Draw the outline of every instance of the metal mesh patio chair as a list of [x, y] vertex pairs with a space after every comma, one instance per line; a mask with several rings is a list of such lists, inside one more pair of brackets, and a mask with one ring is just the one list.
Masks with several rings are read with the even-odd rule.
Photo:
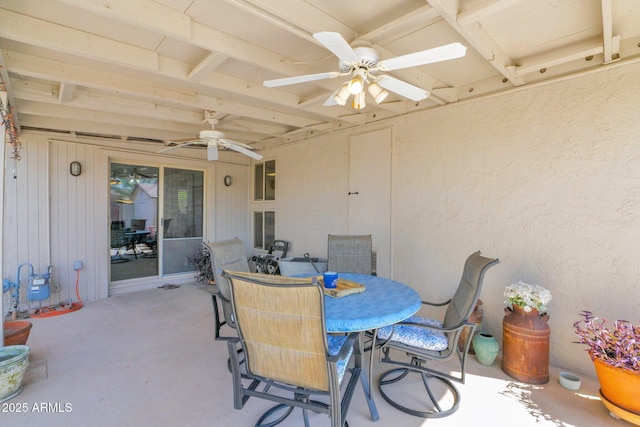
[[[422, 317], [415, 315], [398, 324], [380, 329], [376, 338], [381, 340], [381, 362], [397, 366], [379, 376], [378, 385], [382, 397], [395, 408], [412, 415], [427, 418], [437, 418], [447, 416], [455, 412], [459, 408], [460, 394], [452, 381], [464, 383], [465, 378], [466, 358], [476, 324], [468, 320], [478, 300], [486, 270], [500, 260], [483, 257], [478, 251], [467, 258], [459, 285], [453, 297], [447, 301], [440, 303], [422, 302], [430, 306], [448, 306], [443, 321]], [[425, 398], [426, 404], [423, 409], [408, 408], [408, 402], [400, 402], [392, 397], [391, 390], [403, 383], [393, 386], [412, 373], [416, 373], [421, 376]], [[456, 357], [461, 371], [459, 376], [428, 366], [428, 361], [447, 361]], [[464, 330], [468, 330], [462, 346], [457, 345]], [[406, 355], [411, 359], [408, 363]]]
[[[315, 278], [299, 279], [282, 276], [225, 271], [225, 277], [229, 279], [233, 312], [239, 336], [237, 341], [228, 341], [228, 347], [233, 376], [234, 404], [235, 409], [242, 409], [251, 396], [277, 403], [258, 419], [256, 426], [273, 426], [284, 420], [296, 408], [301, 408], [305, 425], [309, 427], [309, 411], [328, 414], [332, 427], [344, 427], [349, 405], [360, 376], [361, 367], [348, 365], [359, 337], [357, 331], [348, 335], [332, 336], [326, 333], [323, 290]], [[243, 350], [246, 374], [242, 373], [236, 349], [238, 342]], [[341, 397], [341, 383], [349, 373], [349, 379]], [[252, 380], [250, 384], [243, 383], [243, 377]]]
[[[215, 340], [225, 340], [231, 338], [221, 336], [220, 333], [222, 326], [227, 325], [233, 329], [235, 326], [231, 312], [230, 295], [229, 283], [223, 275], [223, 270], [228, 270], [242, 272], [249, 272], [249, 266], [244, 243], [237, 238], [216, 242], [205, 242], [204, 244], [209, 252], [210, 256], [212, 270], [214, 277], [216, 289], [212, 294], [212, 300], [214, 312], [215, 330]], [[222, 310], [222, 316], [220, 315], [217, 300], [220, 299]]]
[[327, 267], [328, 271], [345, 272], [371, 275], [373, 270], [372, 265], [372, 239], [371, 235], [328, 235], [328, 248]]

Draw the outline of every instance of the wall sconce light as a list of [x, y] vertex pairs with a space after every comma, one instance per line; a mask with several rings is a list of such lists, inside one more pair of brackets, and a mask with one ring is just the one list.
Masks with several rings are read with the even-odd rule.
[[230, 175], [226, 175], [224, 178], [224, 185], [228, 187], [229, 186], [232, 184], [232, 177]]
[[75, 177], [79, 176], [81, 173], [81, 165], [79, 162], [75, 161], [74, 161], [70, 163], [70, 167], [69, 170], [71, 175]]

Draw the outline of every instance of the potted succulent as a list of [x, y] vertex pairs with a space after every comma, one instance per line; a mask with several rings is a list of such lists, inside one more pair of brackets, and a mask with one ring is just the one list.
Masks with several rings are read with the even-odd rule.
[[640, 324], [633, 324], [624, 320], [617, 320], [611, 323], [607, 319], [595, 317], [591, 311], [583, 311], [580, 315], [584, 318], [574, 324], [575, 333], [578, 337], [578, 343], [586, 344], [588, 353], [594, 363], [597, 375], [601, 388], [600, 392], [607, 407], [607, 403], [612, 404], [621, 409], [635, 414], [635, 421], [640, 420]]

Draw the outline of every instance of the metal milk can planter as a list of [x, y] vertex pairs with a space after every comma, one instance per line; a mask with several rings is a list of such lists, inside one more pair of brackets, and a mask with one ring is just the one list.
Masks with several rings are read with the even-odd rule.
[[547, 313], [540, 314], [538, 310], [532, 309], [528, 312], [518, 305], [513, 305], [513, 308], [505, 308], [505, 315], [503, 319], [503, 347], [502, 370], [511, 377], [520, 381], [531, 384], [546, 384], [549, 380], [549, 345], [550, 331]]

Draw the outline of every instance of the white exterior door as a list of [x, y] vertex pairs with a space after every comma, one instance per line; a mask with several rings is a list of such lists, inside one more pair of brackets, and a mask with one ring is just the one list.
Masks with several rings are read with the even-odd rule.
[[391, 278], [391, 238], [390, 234], [391, 208], [391, 150], [392, 132], [389, 128], [350, 137], [349, 217], [348, 230], [350, 235], [365, 234], [372, 234], [373, 249], [376, 253], [377, 262], [376, 267], [377, 275], [386, 278]]

